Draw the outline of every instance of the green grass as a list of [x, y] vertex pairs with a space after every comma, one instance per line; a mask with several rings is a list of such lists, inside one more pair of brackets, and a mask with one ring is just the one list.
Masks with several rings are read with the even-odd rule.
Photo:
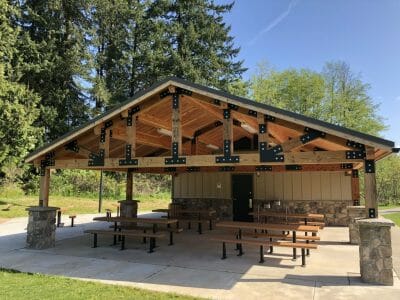
[[379, 204], [378, 208], [382, 210], [385, 209], [400, 208], [400, 203], [391, 203], [389, 204]]
[[[27, 196], [20, 193], [0, 193], [0, 219], [5, 219], [24, 216], [27, 216], [26, 208], [30, 206], [38, 205], [38, 196]], [[98, 207], [98, 198], [78, 197], [69, 197], [53, 195], [50, 195], [49, 200], [49, 206], [53, 206], [63, 208], [66, 214], [74, 214], [97, 213]], [[141, 195], [135, 199], [140, 200], [139, 207], [139, 211], [143, 212], [146, 211], [150, 211], [156, 208], [167, 208], [171, 200], [169, 193], [159, 193], [161, 194], [149, 195]], [[116, 211], [118, 203], [116, 199], [103, 199], [102, 211], [105, 212], [106, 209], [111, 209], [114, 213]]]
[[108, 299], [174, 299], [178, 300], [201, 299], [188, 296], [182, 296], [170, 293], [165, 293], [149, 291], [142, 289], [113, 285], [84, 281], [57, 276], [52, 276], [37, 274], [23, 273], [10, 270], [0, 269], [0, 289], [1, 299]]
[[400, 227], [400, 213], [393, 213], [389, 214], [384, 214], [383, 216], [388, 219], [392, 220], [396, 225]]

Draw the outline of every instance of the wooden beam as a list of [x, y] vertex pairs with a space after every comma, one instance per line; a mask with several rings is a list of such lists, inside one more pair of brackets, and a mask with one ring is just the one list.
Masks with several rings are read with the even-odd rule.
[[234, 150], [233, 129], [233, 119], [231, 115], [231, 110], [226, 107], [228, 106], [223, 106], [224, 108], [224, 113], [223, 111], [224, 117], [222, 122], [223, 124], [223, 133], [224, 147], [224, 151], [226, 150], [225, 147], [227, 147], [228, 146], [224, 144], [229, 142], [229, 151], [230, 155], [233, 155]]
[[[158, 118], [153, 116], [149, 114], [141, 114], [138, 118], [138, 122], [150, 126], [154, 128], [161, 128], [167, 130], [172, 131], [172, 128], [171, 123], [168, 123], [164, 122]], [[182, 134], [185, 138], [192, 139], [192, 134], [188, 131], [182, 128]]]
[[133, 173], [132, 169], [128, 169], [127, 171], [126, 182], [126, 200], [132, 200], [133, 198]]
[[376, 187], [375, 164], [375, 152], [374, 148], [370, 147], [366, 147], [366, 158], [364, 164], [365, 168], [364, 173], [365, 197], [366, 217], [373, 217], [378, 218], [378, 212], [377, 191]]
[[[346, 159], [346, 151], [317, 151], [313, 152], [292, 152], [284, 154], [284, 162], [259, 163], [259, 153], [246, 153], [240, 154], [240, 162], [234, 165], [246, 165], [251, 166], [266, 165], [307, 164], [338, 164], [362, 162], [362, 159]], [[128, 166], [119, 166], [119, 160], [124, 158], [109, 158], [105, 160], [105, 166], [100, 166], [88, 167], [88, 159], [77, 159], [55, 160], [55, 166], [52, 168], [89, 168], [93, 169], [112, 168], [122, 169], [130, 167]], [[216, 157], [219, 155], [196, 155], [192, 156], [186, 156], [186, 162], [185, 166], [228, 166], [233, 164], [225, 163], [216, 163]], [[165, 157], [138, 157], [138, 167], [145, 167], [149, 168], [160, 167], [166, 167], [165, 162]], [[168, 167], [178, 167], [182, 165], [176, 164], [178, 165], [168, 165]]]
[[126, 144], [131, 146], [131, 156], [132, 158], [136, 156], [136, 152], [137, 130], [137, 120], [136, 116], [130, 116], [128, 120], [127, 118], [127, 130], [126, 128], [127, 137]]
[[99, 148], [100, 150], [104, 150], [104, 157], [107, 158], [109, 157], [110, 149], [110, 129], [105, 129], [104, 127], [104, 133], [101, 133], [101, 135], [103, 134], [106, 136], [100, 138]]
[[48, 207], [49, 197], [50, 177], [50, 169], [48, 168], [46, 168], [42, 171], [44, 172], [43, 175], [40, 176], [40, 182], [39, 201], [39, 206]]
[[353, 169], [352, 172], [351, 186], [351, 190], [353, 205], [359, 205], [360, 203], [360, 190], [359, 173], [357, 169]]
[[171, 141], [172, 143], [171, 147], [172, 149], [174, 144], [177, 145], [177, 153], [176, 153], [179, 157], [182, 153], [182, 138], [181, 117], [181, 108], [180, 110], [181, 105], [180, 100], [181, 102], [180, 95], [176, 93], [172, 96], [172, 134]]

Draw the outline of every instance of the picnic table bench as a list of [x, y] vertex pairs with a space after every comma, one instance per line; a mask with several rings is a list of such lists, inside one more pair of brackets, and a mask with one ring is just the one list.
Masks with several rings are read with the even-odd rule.
[[[300, 225], [279, 224], [261, 223], [246, 222], [230, 221], [225, 221], [223, 222], [217, 223], [216, 227], [226, 229], [232, 229], [236, 230], [236, 239], [237, 248], [240, 252], [240, 246], [238, 241], [242, 240], [243, 230], [261, 230], [267, 233], [262, 233], [255, 232], [256, 238], [262, 237], [263, 234], [267, 235], [263, 237], [269, 238], [271, 241], [263, 241], [263, 245], [268, 244], [272, 253], [274, 244], [273, 239], [287, 239], [288, 236], [292, 239], [292, 243], [297, 245], [297, 232], [304, 232], [304, 237], [302, 235], [300, 239], [307, 241], [303, 244], [310, 244], [310, 241], [314, 241], [318, 240], [317, 234], [318, 230], [318, 226]], [[293, 259], [297, 258], [297, 247], [293, 247]], [[307, 249], [307, 255], [309, 255], [309, 251], [313, 246], [311, 247], [305, 247], [300, 249]], [[269, 231], [277, 232], [278, 231], [283, 233], [279, 236], [275, 233], [267, 232]], [[309, 231], [310, 232], [316, 235], [314, 236], [308, 236]], [[291, 231], [293, 235], [288, 235], [285, 233]]]
[[122, 231], [107, 230], [95, 229], [88, 229], [90, 230], [85, 230], [84, 233], [92, 234], [93, 236], [93, 248], [97, 248], [97, 237], [99, 234], [102, 235], [109, 235], [113, 236], [113, 245], [117, 245], [117, 236], [121, 236], [121, 250], [127, 249], [125, 247], [125, 237], [133, 237], [148, 238], [150, 239], [149, 246], [149, 251], [147, 252], [151, 253], [154, 252], [154, 249], [156, 245], [156, 238], [161, 238], [165, 236], [164, 234], [158, 233], [144, 233], [133, 231], [126, 230]]
[[[197, 225], [199, 235], [203, 233], [202, 226], [203, 222], [208, 222], [209, 226], [209, 230], [213, 229], [212, 222], [216, 219], [212, 216], [217, 212], [212, 209], [187, 209], [169, 208], [167, 209], [155, 209], [151, 211], [156, 212], [167, 213], [167, 218], [173, 217], [173, 218], [178, 220], [178, 222], [187, 222], [188, 229], [191, 229], [191, 222], [199, 224]], [[191, 217], [186, 215], [195, 215], [195, 217]]]

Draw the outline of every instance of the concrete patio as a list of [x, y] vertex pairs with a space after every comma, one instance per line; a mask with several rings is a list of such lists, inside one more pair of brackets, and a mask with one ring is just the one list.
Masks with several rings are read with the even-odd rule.
[[[127, 250], [121, 252], [117, 246], [111, 246], [111, 237], [99, 236], [99, 248], [92, 248], [92, 238], [82, 233], [84, 229], [105, 227], [109, 224], [90, 222], [95, 215], [78, 215], [75, 228], [68, 227], [58, 228], [56, 235], [57, 240], [55, 248], [44, 250], [29, 250], [25, 248], [27, 218], [16, 218], [0, 225], [0, 267], [14, 269], [26, 272], [34, 272], [59, 275], [88, 280], [139, 287], [153, 290], [171, 292], [216, 299], [264, 299], [269, 296], [274, 299], [368, 299], [400, 299], [400, 230], [397, 226], [392, 229], [394, 274], [394, 287], [388, 287], [361, 283], [359, 275], [358, 246], [348, 245], [348, 229], [341, 227], [327, 227], [322, 231], [319, 249], [311, 252], [311, 256], [307, 258], [307, 266], [302, 268], [300, 256], [296, 261], [291, 261], [291, 249], [277, 248], [273, 255], [266, 255], [264, 264], [258, 264], [258, 248], [244, 247], [245, 256], [237, 257], [232, 245], [228, 246], [228, 259], [221, 260], [221, 244], [207, 241], [211, 234], [219, 234], [216, 230], [199, 235], [193, 230], [183, 232], [175, 236], [175, 245], [167, 247], [167, 239], [159, 241], [155, 253], [150, 254], [146, 252], [146, 246], [139, 241], [127, 241]], [[69, 221], [65, 216], [63, 221], [69, 225]], [[155, 213], [146, 216], [157, 216]]]

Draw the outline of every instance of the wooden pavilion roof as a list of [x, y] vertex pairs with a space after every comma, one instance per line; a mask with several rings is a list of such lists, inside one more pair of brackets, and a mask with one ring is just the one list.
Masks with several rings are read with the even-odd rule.
[[[162, 172], [169, 168], [220, 168], [234, 165], [243, 168], [268, 166], [299, 165], [334, 165], [338, 167], [351, 164], [351, 168], [359, 168], [365, 158], [377, 160], [393, 152], [394, 143], [390, 141], [270, 106], [176, 78], [168, 78], [137, 94], [130, 100], [101, 115], [50, 143], [34, 151], [26, 158], [26, 162], [33, 163], [39, 167], [123, 170], [129, 168], [144, 171]], [[218, 157], [234, 157], [239, 156], [238, 161], [230, 160], [218, 161]], [[264, 142], [266, 146], [262, 155], [259, 145]], [[231, 147], [227, 153], [225, 147]]]

